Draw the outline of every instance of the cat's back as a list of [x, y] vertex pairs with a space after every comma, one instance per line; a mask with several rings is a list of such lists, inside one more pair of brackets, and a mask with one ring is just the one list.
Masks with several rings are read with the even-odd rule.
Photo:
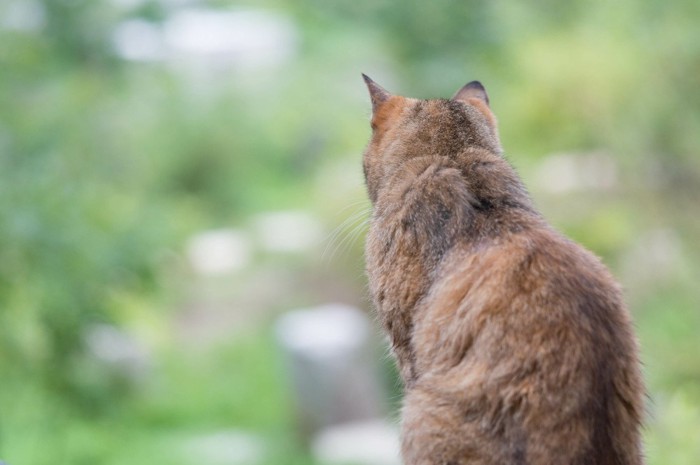
[[[632, 333], [624, 334], [631, 321], [622, 299], [620, 288], [607, 269], [596, 256], [547, 226], [538, 225], [512, 234], [478, 242], [469, 241], [455, 246], [441, 264], [432, 287], [416, 312], [416, 347], [433, 347], [459, 336], [489, 333], [489, 337], [480, 338], [502, 345], [525, 334], [529, 343], [522, 346], [520, 352], [526, 352], [526, 347], [541, 349], [541, 345], [559, 337], [571, 339], [557, 341], [563, 344], [576, 342], [576, 346], [584, 346], [610, 349]], [[457, 357], [450, 363], [458, 363], [458, 358], [470, 354], [456, 350], [440, 350], [444, 357]], [[497, 329], [500, 337], [492, 337]], [[438, 336], [440, 340], [429, 340]]]
[[[544, 463], [535, 459], [539, 449], [545, 462], [554, 449], [570, 443], [570, 460], [561, 463], [642, 463], [633, 435], [643, 416], [643, 388], [636, 358], [637, 349], [628, 312], [623, 303], [619, 287], [597, 257], [545, 225], [494, 240], [457, 246], [445, 260], [433, 287], [416, 314], [415, 340], [417, 371], [424, 376], [415, 383], [420, 391], [423, 385], [434, 390], [433, 381], [456, 406], [491, 424], [518, 430], [527, 440], [532, 463]], [[627, 444], [622, 449], [614, 444]]]

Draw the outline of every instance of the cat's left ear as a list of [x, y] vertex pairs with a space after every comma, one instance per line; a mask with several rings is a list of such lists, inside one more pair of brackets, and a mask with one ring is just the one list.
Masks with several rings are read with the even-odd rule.
[[372, 109], [373, 113], [376, 113], [377, 109], [386, 101], [391, 97], [391, 94], [363, 73], [362, 75], [365, 82], [367, 86], [369, 91], [372, 104]]
[[471, 103], [470, 100], [477, 99], [483, 102], [488, 106], [489, 104], [489, 99], [486, 91], [483, 85], [478, 81], [471, 81], [462, 87], [452, 98], [452, 100], [459, 100], [463, 101], [467, 103]]

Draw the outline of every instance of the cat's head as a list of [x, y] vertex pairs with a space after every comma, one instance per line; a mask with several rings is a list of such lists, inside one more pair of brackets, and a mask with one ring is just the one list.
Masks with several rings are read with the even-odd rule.
[[423, 100], [393, 95], [363, 74], [372, 101], [372, 136], [364, 154], [363, 167], [370, 198], [375, 203], [378, 190], [399, 165], [409, 159], [424, 156], [437, 156], [454, 157], [470, 148], [478, 148], [497, 153], [502, 152], [498, 135], [496, 119], [489, 107], [489, 101], [485, 88], [476, 80], [465, 85], [450, 99], [437, 99]]

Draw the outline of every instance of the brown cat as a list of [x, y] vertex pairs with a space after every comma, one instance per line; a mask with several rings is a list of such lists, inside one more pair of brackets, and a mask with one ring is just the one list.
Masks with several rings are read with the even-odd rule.
[[497, 129], [485, 90], [479, 82], [468, 83], [451, 99], [421, 100], [392, 95], [365, 76], [373, 106], [372, 136], [364, 154], [364, 174], [373, 212], [365, 250], [370, 291], [383, 326], [388, 333], [406, 389], [402, 421], [402, 456], [407, 465], [638, 465], [643, 463], [639, 431], [643, 413], [643, 386], [631, 320], [616, 282], [596, 257], [551, 228], [534, 207], [519, 177], [502, 155]]

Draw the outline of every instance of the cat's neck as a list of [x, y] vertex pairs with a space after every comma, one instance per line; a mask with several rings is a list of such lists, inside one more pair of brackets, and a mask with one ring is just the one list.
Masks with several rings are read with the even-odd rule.
[[[461, 173], [461, 179], [457, 180], [460, 185], [442, 185], [441, 190], [465, 188], [469, 196], [459, 196], [463, 199], [468, 198], [469, 208], [473, 210], [474, 215], [463, 215], [462, 220], [471, 223], [463, 225], [466, 237], [474, 241], [519, 231], [533, 227], [547, 226], [542, 217], [536, 210], [530, 197], [520, 178], [512, 166], [500, 154], [480, 148], [469, 147], [459, 152], [447, 155], [430, 155], [405, 158], [389, 170], [391, 174], [380, 196], [387, 196], [382, 203], [400, 209], [400, 199], [405, 198], [401, 193], [408, 185], [412, 189], [431, 189], [415, 181], [431, 168], [442, 167], [455, 169]], [[459, 205], [448, 205], [451, 210], [459, 209]]]
[[481, 205], [480, 209], [518, 209], [536, 214], [532, 201], [519, 176], [510, 164], [499, 154], [476, 148], [469, 148], [454, 156], [455, 163], [460, 169], [469, 188]]

